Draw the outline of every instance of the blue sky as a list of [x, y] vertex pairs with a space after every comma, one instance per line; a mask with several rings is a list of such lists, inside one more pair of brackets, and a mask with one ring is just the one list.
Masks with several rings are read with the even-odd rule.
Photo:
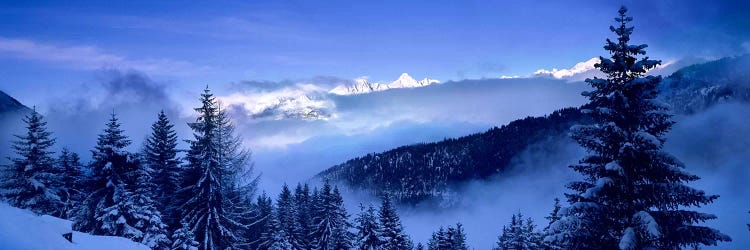
[[84, 84], [95, 81], [97, 69], [137, 69], [160, 81], [188, 88], [210, 84], [219, 88], [240, 80], [279, 80], [329, 76], [348, 78], [367, 76], [377, 80], [392, 80], [405, 71], [417, 77], [429, 76], [444, 81], [505, 75], [527, 75], [540, 68], [566, 68], [600, 54], [604, 39], [611, 36], [607, 28], [620, 4], [629, 5], [636, 24], [635, 41], [648, 43], [650, 56], [667, 60], [690, 56], [713, 57], [742, 53], [750, 47], [750, 21], [743, 17], [750, 9], [748, 2], [736, 1], [248, 1], [210, 1], [154, 3], [150, 1], [111, 2], [89, 1], [3, 3], [0, 12], [0, 89], [29, 102], [40, 103], [39, 87], [54, 89], [73, 84]]

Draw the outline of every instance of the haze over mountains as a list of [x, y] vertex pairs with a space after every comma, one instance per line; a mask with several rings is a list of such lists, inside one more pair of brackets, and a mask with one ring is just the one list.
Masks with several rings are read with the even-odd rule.
[[[347, 161], [322, 172], [318, 176], [324, 179], [338, 180], [357, 190], [364, 190], [375, 193], [388, 192], [404, 201], [417, 202], [428, 198], [440, 197], [453, 192], [452, 187], [466, 181], [489, 178], [509, 170], [513, 159], [526, 149], [534, 145], [549, 143], [554, 144], [558, 140], [566, 140], [570, 126], [587, 122], [586, 116], [580, 113], [579, 108], [570, 108], [556, 111], [547, 116], [521, 119], [499, 127], [492, 128], [486, 132], [432, 143], [403, 146], [382, 153], [370, 154]], [[701, 112], [716, 105], [732, 102], [746, 103], [750, 101], [750, 54], [690, 66], [680, 69], [665, 79], [661, 87], [661, 98], [672, 106], [676, 115], [688, 115]], [[574, 69], [584, 69], [583, 64], [578, 64]], [[574, 70], [579, 74], [588, 70]], [[592, 58], [587, 64], [594, 63]]]

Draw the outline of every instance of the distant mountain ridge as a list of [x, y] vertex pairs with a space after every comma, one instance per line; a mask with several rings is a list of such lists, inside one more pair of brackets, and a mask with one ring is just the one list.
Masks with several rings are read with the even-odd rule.
[[[431, 143], [425, 143], [403, 146], [380, 153], [370, 154], [352, 159], [321, 172], [317, 177], [341, 182], [350, 188], [374, 193], [389, 192], [403, 202], [414, 203], [432, 197], [438, 197], [450, 191], [450, 187], [468, 180], [485, 179], [509, 169], [512, 159], [531, 145], [542, 144], [551, 138], [566, 138], [570, 125], [590, 122], [586, 115], [582, 114], [579, 108], [566, 108], [542, 117], [529, 117], [511, 122], [509, 124], [493, 128], [485, 132]], [[676, 114], [693, 114], [721, 102], [738, 101], [750, 102], [750, 54], [685, 67], [665, 78], [662, 87], [662, 99], [671, 105]]]
[[0, 114], [10, 112], [26, 111], [30, 111], [30, 109], [17, 100], [6, 93], [2, 91], [0, 91]]
[[4, 163], [10, 155], [11, 141], [17, 139], [12, 135], [16, 134], [20, 134], [23, 130], [24, 123], [22, 121], [23, 117], [31, 112], [32, 110], [14, 98], [0, 90], [0, 164]]
[[329, 93], [337, 95], [351, 95], [362, 94], [401, 88], [413, 88], [422, 87], [437, 83], [440, 83], [440, 81], [428, 78], [427, 77], [421, 80], [417, 80], [406, 73], [402, 73], [398, 79], [388, 84], [384, 84], [376, 82], [371, 82], [366, 78], [359, 78], [355, 79], [355, 83], [350, 85], [344, 84], [345, 85], [340, 85], [329, 91]]

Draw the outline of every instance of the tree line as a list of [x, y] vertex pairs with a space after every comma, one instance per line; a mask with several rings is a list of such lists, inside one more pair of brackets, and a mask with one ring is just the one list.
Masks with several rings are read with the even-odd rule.
[[[113, 113], [98, 136], [91, 162], [84, 164], [78, 154], [63, 148], [56, 159], [51, 149], [56, 143], [42, 116], [35, 109], [22, 120], [26, 125], [26, 134], [17, 136], [12, 148], [17, 154], [10, 164], [2, 166], [0, 188], [3, 200], [13, 206], [44, 214], [72, 220], [75, 230], [92, 234], [124, 237], [157, 249], [412, 249], [413, 243], [404, 230], [391, 197], [385, 196], [377, 212], [373, 206], [363, 207], [352, 223], [338, 188], [325, 181], [320, 189], [298, 184], [293, 192], [285, 184], [275, 202], [264, 193], [255, 197], [259, 176], [254, 174], [250, 151], [242, 147], [241, 139], [234, 131], [234, 126], [208, 89], [200, 97], [201, 106], [195, 109], [198, 114], [196, 121], [188, 124], [193, 131], [193, 139], [188, 140], [189, 148], [184, 157], [178, 157], [178, 138], [172, 123], [163, 111], [159, 113], [141, 150], [132, 153], [125, 149], [133, 143], [126, 135], [117, 116]], [[463, 247], [450, 249], [465, 249], [465, 235], [460, 242]]]

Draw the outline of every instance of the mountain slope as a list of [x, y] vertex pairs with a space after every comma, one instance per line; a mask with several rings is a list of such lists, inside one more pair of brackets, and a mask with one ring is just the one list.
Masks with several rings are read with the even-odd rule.
[[521, 152], [529, 145], [550, 139], [550, 135], [563, 136], [572, 125], [586, 120], [578, 108], [566, 108], [543, 117], [529, 117], [511, 122], [507, 125], [490, 129], [486, 132], [438, 142], [405, 146], [377, 154], [370, 154], [350, 160], [320, 173], [319, 177], [342, 181], [352, 189], [375, 191], [387, 190], [402, 201], [416, 202], [429, 197], [438, 196], [448, 189], [452, 183], [473, 179], [483, 179], [506, 170], [510, 166], [512, 158]]
[[21, 112], [30, 111], [30, 109], [19, 102], [19, 101], [2, 91], [0, 91], [0, 115], [7, 113]]
[[[468, 180], [485, 179], [508, 170], [513, 158], [530, 146], [547, 143], [555, 138], [566, 138], [571, 125], [589, 122], [586, 116], [581, 113], [579, 108], [567, 108], [543, 117], [529, 117], [512, 122], [499, 128], [492, 128], [486, 132], [438, 142], [405, 146], [379, 153], [352, 159], [321, 172], [318, 177], [342, 182], [350, 188], [376, 193], [387, 191], [406, 202], [417, 202], [426, 198], [439, 196], [443, 193], [450, 190], [451, 186]], [[750, 101], [750, 74], [750, 54], [686, 67], [665, 78], [662, 87], [662, 98], [674, 107], [677, 114], [689, 114], [701, 111], [720, 102], [737, 101]]]
[[10, 155], [11, 141], [16, 139], [13, 135], [23, 132], [24, 123], [22, 121], [24, 116], [32, 111], [31, 109], [23, 105], [19, 101], [3, 92], [0, 90], [0, 149], [0, 164], [5, 163]]
[[672, 105], [673, 109], [676, 113], [681, 113], [690, 114], [699, 112], [714, 104], [735, 101], [741, 101], [745, 102], [750, 101], [750, 54], [746, 54], [741, 56], [724, 58], [719, 60], [688, 66], [677, 71], [664, 80], [662, 87], [662, 94], [666, 101]]

